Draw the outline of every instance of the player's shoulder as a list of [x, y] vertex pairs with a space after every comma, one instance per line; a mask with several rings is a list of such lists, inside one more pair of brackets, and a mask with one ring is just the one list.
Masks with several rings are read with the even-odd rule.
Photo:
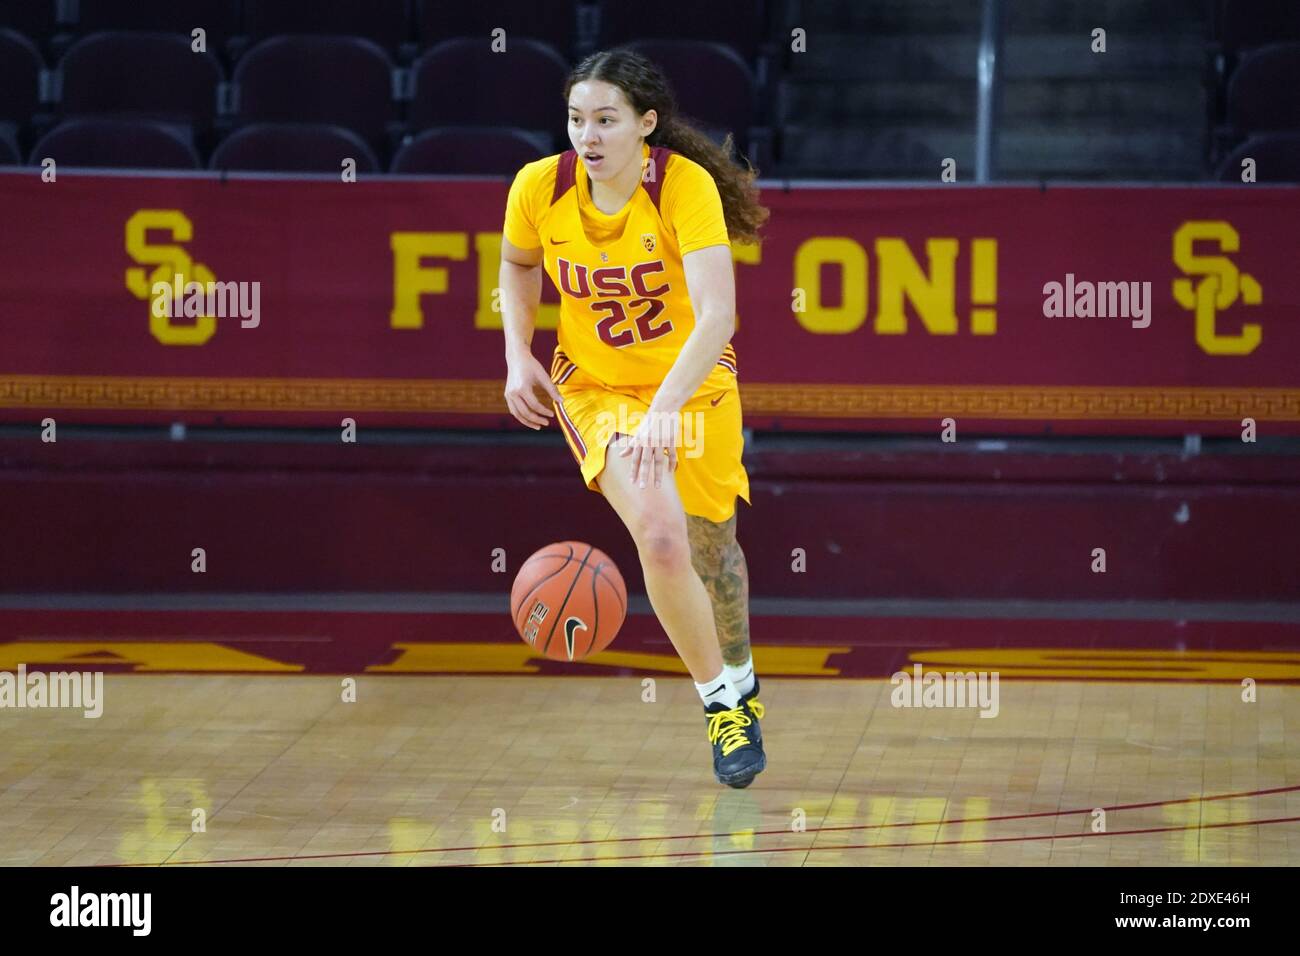
[[702, 174], [707, 176], [711, 175], [705, 167], [682, 152], [670, 150], [666, 173], [682, 176], [698, 175]]
[[710, 172], [702, 165], [684, 154], [675, 151], [670, 154], [664, 170], [664, 191], [675, 193], [681, 190], [691, 191], [716, 189], [716, 185]]

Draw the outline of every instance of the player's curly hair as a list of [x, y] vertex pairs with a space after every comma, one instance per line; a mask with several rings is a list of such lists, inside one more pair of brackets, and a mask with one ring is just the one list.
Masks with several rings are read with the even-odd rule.
[[732, 133], [728, 132], [722, 146], [718, 145], [678, 113], [675, 95], [662, 71], [649, 59], [629, 49], [619, 48], [590, 54], [573, 69], [566, 81], [563, 93], [566, 104], [573, 86], [582, 81], [599, 80], [620, 88], [639, 116], [654, 108], [658, 118], [656, 128], [647, 138], [649, 145], [669, 148], [699, 164], [711, 174], [718, 188], [729, 235], [733, 241], [758, 242], [758, 231], [771, 213], [758, 202], [759, 191], [755, 182], [760, 172], [745, 159], [747, 169], [740, 168], [731, 158], [734, 145]]

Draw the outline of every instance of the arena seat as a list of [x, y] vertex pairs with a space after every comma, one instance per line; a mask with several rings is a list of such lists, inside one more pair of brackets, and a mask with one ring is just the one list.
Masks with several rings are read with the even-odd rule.
[[26, 124], [39, 107], [39, 78], [44, 65], [42, 58], [35, 44], [24, 35], [5, 29], [0, 29], [0, 121], [10, 121], [19, 125]]
[[189, 37], [174, 34], [110, 31], [92, 34], [77, 41], [66, 52], [57, 67], [62, 75], [61, 114], [66, 117], [90, 115], [119, 116], [189, 123], [202, 134], [211, 129], [217, 110], [217, 89], [226, 76], [214, 53], [193, 53]]
[[507, 51], [515, 38], [528, 38], [540, 41], [565, 54], [573, 53], [577, 5], [576, 0], [549, 0], [544, 4], [528, 0], [503, 0], [489, 4], [462, 3], [445, 0], [416, 0], [416, 31], [421, 49], [431, 48], [448, 39], [470, 37], [486, 46], [494, 29], [500, 27], [506, 31]]
[[485, 128], [433, 128], [425, 131], [403, 146], [394, 159], [391, 172], [398, 174], [497, 175], [513, 176], [524, 165], [548, 154], [551, 146], [544, 136], [521, 130]]
[[568, 66], [550, 45], [518, 37], [509, 42], [510, 70], [503, 70], [501, 56], [492, 52], [488, 44], [477, 39], [463, 38], [444, 41], [422, 55], [412, 67], [414, 89], [408, 115], [411, 128], [418, 131], [436, 126], [507, 126], [528, 130], [544, 131], [551, 137], [564, 126], [565, 104], [562, 95]]
[[205, 29], [208, 51], [217, 52], [228, 39], [240, 31], [236, 0], [187, 0], [183, 4], [172, 0], [79, 0], [79, 16], [76, 26], [80, 33], [127, 30], [183, 34], [188, 38], [195, 27]]
[[1255, 172], [1256, 182], [1277, 183], [1300, 183], [1300, 132], [1286, 133], [1265, 133], [1252, 136], [1224, 158], [1217, 170], [1217, 180], [1225, 182], [1241, 180], [1243, 158], [1253, 158], [1256, 164]]
[[385, 154], [388, 125], [398, 118], [393, 98], [393, 64], [383, 49], [373, 42], [359, 37], [295, 36], [274, 37], [256, 44], [239, 60], [234, 73], [236, 114], [239, 125], [269, 122], [323, 123], [345, 127], [360, 135], [377, 155]]
[[[1280, 43], [1261, 47], [1244, 55], [1229, 82], [1227, 93], [1227, 123], [1236, 134], [1243, 134], [1261, 131], [1300, 129], [1300, 47], [1300, 43]], [[1291, 91], [1289, 96], [1281, 91]]]
[[209, 164], [210, 169], [218, 170], [340, 173], [345, 157], [355, 160], [357, 173], [375, 173], [381, 169], [374, 152], [356, 133], [342, 127], [325, 124], [268, 124], [253, 124], [235, 131], [216, 148]]
[[367, 0], [363, 4], [350, 0], [244, 0], [244, 22], [249, 35], [255, 42], [279, 35], [341, 35], [362, 37], [378, 44], [393, 58], [410, 36], [407, 0]]
[[47, 157], [54, 159], [59, 166], [164, 169], [196, 169], [200, 167], [199, 157], [187, 135], [186, 127], [152, 120], [88, 117], [65, 120], [41, 138], [30, 153], [29, 165], [39, 165]]

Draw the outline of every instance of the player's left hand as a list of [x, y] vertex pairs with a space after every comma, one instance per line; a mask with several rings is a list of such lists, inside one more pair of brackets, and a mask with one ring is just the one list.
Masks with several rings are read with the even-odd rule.
[[652, 479], [655, 487], [660, 487], [663, 474], [675, 472], [678, 466], [678, 429], [680, 418], [678, 413], [662, 412], [652, 408], [645, 416], [634, 434], [624, 439], [620, 452], [621, 457], [631, 456], [633, 482], [644, 488], [648, 479]]

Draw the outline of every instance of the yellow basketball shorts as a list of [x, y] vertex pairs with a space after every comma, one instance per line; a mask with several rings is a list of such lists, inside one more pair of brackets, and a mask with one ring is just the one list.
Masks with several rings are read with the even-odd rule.
[[[727, 521], [735, 512], [737, 494], [750, 502], [748, 475], [742, 463], [743, 442], [742, 419], [734, 352], [729, 345], [710, 375], [683, 408], [676, 485], [686, 513], [717, 522]], [[557, 347], [550, 374], [564, 401], [555, 407], [556, 418], [589, 490], [600, 492], [597, 479], [606, 464], [607, 445], [616, 433], [633, 434], [647, 412], [659, 386], [611, 387], [579, 368]], [[616, 449], [611, 466], [631, 467], [631, 458], [618, 458]]]

